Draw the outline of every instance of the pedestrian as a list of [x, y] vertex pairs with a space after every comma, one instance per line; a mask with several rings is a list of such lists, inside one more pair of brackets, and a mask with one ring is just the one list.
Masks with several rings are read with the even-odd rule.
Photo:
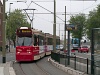
[[6, 45], [6, 49], [8, 52], [8, 45]]

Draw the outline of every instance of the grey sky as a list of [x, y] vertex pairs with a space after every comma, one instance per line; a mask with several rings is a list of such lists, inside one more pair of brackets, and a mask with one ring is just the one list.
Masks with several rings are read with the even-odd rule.
[[[61, 20], [57, 18], [57, 24], [56, 31], [57, 29], [56, 34], [59, 35], [59, 24], [60, 26], [60, 31], [61, 29], [60, 34], [61, 39], [63, 38], [62, 35], [63, 33], [64, 35], [64, 22], [63, 22], [65, 18], [65, 16], [61, 14], [64, 14], [65, 10], [65, 5], [67, 9], [66, 8], [67, 14], [71, 14], [84, 13], [88, 14], [89, 12], [90, 11], [97, 7], [97, 6], [100, 2], [100, 0], [94, 1], [80, 1], [64, 0], [56, 0], [56, 8], [57, 16], [61, 18], [63, 20]], [[15, 10], [14, 9], [20, 8], [21, 9], [26, 9], [27, 7], [37, 9], [33, 12], [36, 13], [48, 13], [53, 12], [54, 8], [54, 4], [53, 2], [54, 0], [8, 0], [6, 3], [6, 12], [9, 12], [9, 3], [13, 3], [11, 6], [11, 12]], [[53, 16], [53, 14], [34, 14], [33, 27], [37, 29], [44, 31], [42, 32], [47, 32], [53, 34], [53, 19], [54, 21]], [[71, 15], [67, 15], [66, 18], [67, 16], [67, 21], [68, 21]], [[27, 1], [26, 3], [24, 2], [15, 2], [18, 1]], [[41, 6], [47, 9], [47, 10], [44, 9], [40, 7]], [[36, 3], [32, 3], [30, 2], [33, 1]], [[27, 11], [30, 13], [33, 11]], [[29, 6], [30, 3], [31, 3], [31, 5]], [[48, 10], [51, 12], [46, 11]], [[32, 16], [31, 14], [30, 16]]]

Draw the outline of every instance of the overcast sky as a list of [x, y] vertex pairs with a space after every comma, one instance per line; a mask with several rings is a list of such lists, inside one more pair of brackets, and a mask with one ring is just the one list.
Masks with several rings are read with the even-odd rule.
[[[9, 0], [7, 1], [6, 2], [6, 12], [9, 12], [9, 9], [10, 3], [14, 3], [11, 6], [11, 12], [18, 8], [19, 9], [27, 9], [25, 8], [32, 9], [37, 9], [34, 11], [35, 15], [34, 13], [33, 28], [35, 28], [41, 30], [44, 32], [47, 32], [53, 34], [53, 20], [54, 22], [53, 14], [49, 14], [54, 11], [54, 0]], [[83, 13], [87, 14], [94, 9], [96, 9], [97, 6], [100, 2], [100, 0], [94, 1], [80, 1], [64, 0], [56, 0], [56, 8], [57, 16], [60, 17], [55, 19], [57, 20], [56, 23], [57, 21], [56, 28], [56, 34], [59, 35], [59, 25], [60, 27], [60, 35], [61, 39], [63, 39], [64, 31], [63, 32], [64, 28], [64, 22], [63, 22], [65, 19], [65, 16], [63, 15], [65, 11], [65, 5], [66, 7], [66, 11], [68, 15], [66, 17], [67, 17], [67, 21], [69, 20], [71, 15], [69, 14], [74, 14]], [[18, 1], [28, 1], [26, 2], [16, 2]], [[32, 11], [27, 11], [28, 13], [32, 13]], [[32, 3], [30, 2], [33, 1]], [[38, 13], [40, 14], [35, 14]], [[30, 17], [32, 16], [31, 14]], [[45, 13], [47, 14], [44, 14]]]

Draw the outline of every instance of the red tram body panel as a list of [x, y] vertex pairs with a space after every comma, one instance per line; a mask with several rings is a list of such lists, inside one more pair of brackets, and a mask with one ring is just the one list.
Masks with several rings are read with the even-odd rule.
[[39, 47], [25, 46], [20, 46], [16, 47], [16, 60], [19, 61], [30, 61], [34, 60], [34, 56], [39, 55]]

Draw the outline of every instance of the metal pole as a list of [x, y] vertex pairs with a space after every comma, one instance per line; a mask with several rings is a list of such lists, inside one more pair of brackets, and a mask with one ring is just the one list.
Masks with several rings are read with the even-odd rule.
[[91, 75], [94, 75], [94, 34], [93, 36], [94, 32], [94, 29], [92, 29], [92, 33], [91, 40]]
[[70, 65], [70, 30], [68, 30], [68, 65]]
[[2, 32], [3, 41], [2, 44], [2, 62], [5, 63], [6, 63], [6, 56], [5, 43], [5, 39], [6, 41], [5, 36], [5, 0], [3, 0], [3, 19]]
[[[66, 50], [66, 5], [65, 7], [65, 22], [64, 33], [64, 50]], [[66, 65], [66, 59], [65, 61], [65, 67]]]
[[59, 25], [59, 38], [60, 36], [60, 23]]
[[66, 5], [65, 7], [65, 22], [64, 33], [64, 50], [66, 50]]
[[53, 31], [53, 50], [56, 51], [56, 1], [54, 0], [54, 18]]

